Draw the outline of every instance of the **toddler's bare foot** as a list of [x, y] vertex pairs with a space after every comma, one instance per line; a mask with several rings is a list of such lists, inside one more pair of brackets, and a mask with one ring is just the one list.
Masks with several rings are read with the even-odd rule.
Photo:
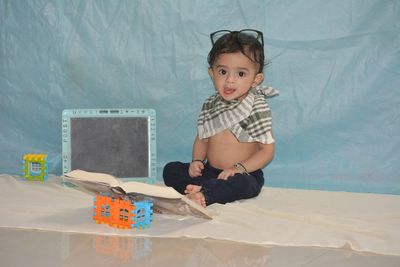
[[186, 192], [186, 194], [190, 194], [200, 192], [201, 188], [202, 188], [201, 186], [189, 184], [189, 185], [186, 186], [185, 194]]
[[206, 207], [206, 201], [204, 196], [202, 192], [193, 192], [195, 193], [191, 193], [187, 194], [187, 197], [193, 201], [194, 201], [203, 207]]

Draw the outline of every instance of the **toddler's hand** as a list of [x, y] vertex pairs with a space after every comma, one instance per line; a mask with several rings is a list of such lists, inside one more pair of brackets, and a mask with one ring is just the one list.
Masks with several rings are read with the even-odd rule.
[[236, 174], [236, 173], [240, 173], [240, 170], [236, 169], [238, 168], [233, 167], [232, 168], [226, 169], [221, 172], [217, 178], [220, 179], [226, 180], [230, 177]]
[[189, 169], [189, 173], [190, 177], [198, 177], [202, 175], [202, 171], [204, 168], [204, 164], [202, 162], [198, 161], [193, 161], [195, 162], [190, 163]]

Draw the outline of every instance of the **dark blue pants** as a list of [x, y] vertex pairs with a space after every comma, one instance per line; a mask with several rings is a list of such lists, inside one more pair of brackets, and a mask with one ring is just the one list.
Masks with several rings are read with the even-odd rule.
[[206, 200], [206, 204], [210, 205], [214, 203], [219, 203], [223, 204], [237, 200], [251, 198], [255, 197], [259, 194], [264, 183], [264, 179], [262, 169], [248, 174], [236, 174], [230, 177], [226, 180], [216, 178], [222, 170], [212, 167], [207, 162], [202, 172], [202, 176], [193, 178], [188, 175], [189, 163], [175, 162], [170, 162], [164, 167], [163, 176], [165, 185], [172, 187], [183, 195], [187, 185], [192, 184], [201, 186]]

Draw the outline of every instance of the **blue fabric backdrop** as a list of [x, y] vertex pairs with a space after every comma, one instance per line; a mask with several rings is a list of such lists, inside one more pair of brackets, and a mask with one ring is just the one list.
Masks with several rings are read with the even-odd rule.
[[265, 83], [280, 90], [280, 96], [269, 101], [273, 111], [276, 154], [274, 161], [265, 169], [266, 184], [271, 186], [400, 194], [400, 6], [399, 1], [361, 0], [322, 1], [318, 0], [299, 1], [287, 0], [206, 1], [202, 0], [182, 1], [99, 1], [86, 0], [56, 1], [0, 0], [0, 173], [21, 174], [21, 155], [25, 153], [49, 153], [50, 173], [61, 174], [61, 110], [68, 108], [153, 108], [157, 110], [158, 165], [160, 170], [165, 163], [172, 160], [188, 161], [191, 157], [191, 147], [196, 131], [196, 118], [204, 99], [214, 91], [207, 73], [206, 57], [211, 47], [209, 33], [219, 29], [255, 28], [264, 32], [267, 56], [271, 63], [265, 70]]

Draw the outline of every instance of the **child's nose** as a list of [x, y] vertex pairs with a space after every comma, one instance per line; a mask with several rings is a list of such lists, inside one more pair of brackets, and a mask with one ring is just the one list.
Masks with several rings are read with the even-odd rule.
[[228, 74], [226, 80], [229, 84], [230, 83], [234, 82], [236, 77], [235, 76], [234, 74]]

